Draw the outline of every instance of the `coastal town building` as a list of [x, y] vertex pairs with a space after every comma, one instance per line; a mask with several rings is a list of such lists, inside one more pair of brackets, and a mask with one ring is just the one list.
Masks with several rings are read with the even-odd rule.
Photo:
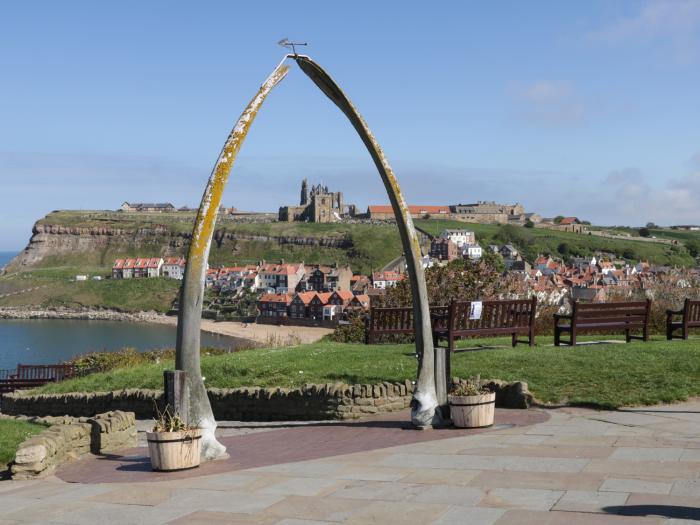
[[472, 260], [477, 260], [481, 259], [483, 255], [483, 251], [481, 246], [477, 244], [468, 244], [463, 246], [462, 253], [465, 258]]
[[260, 267], [258, 271], [262, 287], [280, 293], [294, 292], [304, 275], [304, 263], [285, 264], [283, 260], [280, 264], [268, 263], [263, 263]]
[[180, 280], [184, 279], [184, 275], [186, 263], [185, 259], [181, 257], [168, 257], [164, 259], [161, 269], [163, 276], [173, 279]]
[[405, 278], [405, 274], [399, 273], [397, 272], [386, 271], [382, 272], [372, 272], [372, 287], [376, 289], [386, 289], [395, 286], [397, 283]]
[[349, 265], [340, 265], [336, 264], [332, 266], [324, 265], [315, 265], [305, 266], [305, 272], [303, 277], [296, 288], [299, 291], [310, 291], [325, 292], [339, 290], [350, 290], [353, 274]]
[[440, 261], [452, 261], [460, 257], [461, 251], [457, 245], [453, 241], [448, 238], [436, 238], [431, 241], [429, 256]]
[[114, 262], [112, 268], [112, 278], [117, 279], [144, 278], [160, 276], [161, 269], [164, 261], [159, 256], [154, 258], [139, 258], [117, 259]]
[[466, 245], [475, 244], [476, 240], [475, 234], [473, 231], [458, 229], [446, 229], [441, 232], [439, 237], [443, 239], [448, 239], [454, 243], [457, 247], [462, 248]]
[[510, 217], [517, 217], [525, 223], [525, 210], [523, 206], [518, 203], [514, 204], [499, 204], [494, 201], [480, 201], [470, 204], [456, 204], [449, 207], [453, 219], [467, 222], [486, 223], [507, 224]]

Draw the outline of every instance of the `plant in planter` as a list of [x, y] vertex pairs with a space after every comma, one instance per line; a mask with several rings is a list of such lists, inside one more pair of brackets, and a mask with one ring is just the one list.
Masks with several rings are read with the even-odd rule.
[[179, 416], [171, 413], [167, 405], [162, 413], [157, 407], [153, 430], [147, 433], [147, 438], [152, 468], [156, 471], [175, 471], [198, 467], [200, 463], [201, 443], [202, 432], [200, 428], [185, 424]]
[[454, 425], [459, 428], [479, 428], [492, 426], [494, 422], [495, 406], [495, 392], [491, 392], [481, 381], [477, 374], [477, 378], [454, 384], [449, 393], [449, 398], [451, 418]]

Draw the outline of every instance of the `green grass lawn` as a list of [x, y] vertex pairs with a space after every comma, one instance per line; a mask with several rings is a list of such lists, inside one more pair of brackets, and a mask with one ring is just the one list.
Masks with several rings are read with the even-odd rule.
[[0, 471], [4, 470], [7, 464], [14, 459], [17, 446], [27, 438], [40, 432], [46, 428], [46, 426], [20, 421], [5, 419], [0, 419]]
[[[658, 337], [647, 343], [583, 345], [572, 348], [549, 346], [552, 337], [542, 337], [535, 349], [524, 346], [509, 348], [507, 339], [470, 340], [461, 342], [462, 347], [479, 348], [479, 351], [457, 351], [452, 358], [452, 375], [464, 378], [480, 374], [482, 378], [528, 381], [531, 390], [538, 400], [545, 403], [583, 404], [609, 408], [631, 405], [642, 405], [676, 401], [700, 395], [700, 338], [683, 341], [668, 342]], [[264, 386], [295, 387], [307, 383], [372, 383], [384, 381], [401, 381], [415, 378], [416, 362], [412, 345], [375, 345], [347, 344], [322, 341], [317, 343], [277, 349], [257, 349], [231, 354], [201, 358], [206, 385], [213, 387]], [[162, 388], [162, 370], [174, 367], [172, 361], [100, 373], [69, 381], [45, 386], [38, 392], [106, 391], [127, 388]]]
[[56, 268], [40, 268], [25, 272], [0, 277], [0, 294], [21, 291], [25, 292], [0, 298], [0, 307], [29, 306], [44, 308], [57, 307], [82, 308], [80, 307], [106, 308], [132, 312], [151, 310], [162, 312], [168, 311], [179, 290], [181, 282], [176, 280], [164, 278], [132, 279], [119, 280], [113, 279], [78, 281], [73, 280], [77, 274], [98, 275], [106, 275], [110, 270], [95, 268], [58, 267]]

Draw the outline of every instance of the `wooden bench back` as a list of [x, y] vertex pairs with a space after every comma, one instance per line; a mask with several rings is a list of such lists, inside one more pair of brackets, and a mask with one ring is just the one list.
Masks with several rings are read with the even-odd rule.
[[452, 331], [485, 330], [500, 328], [528, 328], [533, 321], [536, 309], [536, 297], [531, 299], [513, 300], [497, 300], [483, 301], [480, 319], [470, 319], [471, 306], [472, 302], [468, 301], [453, 302], [450, 306], [450, 317], [449, 326]]
[[700, 326], [700, 301], [696, 301], [688, 299], [686, 299], [684, 307], [684, 321], [689, 325], [696, 325]]
[[587, 325], [592, 325], [596, 326], [605, 324], [622, 326], [641, 327], [645, 325], [647, 321], [651, 300], [646, 301], [626, 302], [592, 303], [585, 303], [575, 302], [573, 307], [572, 314], [574, 324], [579, 327], [584, 327]]
[[76, 367], [73, 365], [18, 365], [15, 378], [20, 380], [57, 381], [76, 376]]
[[[395, 308], [371, 308], [368, 326], [368, 330], [376, 335], [387, 334], [411, 334], [414, 332], [413, 307], [397, 307]], [[448, 306], [431, 306], [430, 309], [431, 316], [447, 315], [448, 310]]]

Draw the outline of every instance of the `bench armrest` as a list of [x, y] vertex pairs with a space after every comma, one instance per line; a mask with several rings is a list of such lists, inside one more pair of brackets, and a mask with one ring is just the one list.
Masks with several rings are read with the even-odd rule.
[[668, 316], [677, 315], [681, 315], [685, 312], [684, 311], [683, 309], [679, 310], [669, 310], [671, 309], [665, 311]]
[[553, 314], [554, 319], [557, 321], [561, 319], [571, 319], [572, 317], [571, 315], [563, 314]]

